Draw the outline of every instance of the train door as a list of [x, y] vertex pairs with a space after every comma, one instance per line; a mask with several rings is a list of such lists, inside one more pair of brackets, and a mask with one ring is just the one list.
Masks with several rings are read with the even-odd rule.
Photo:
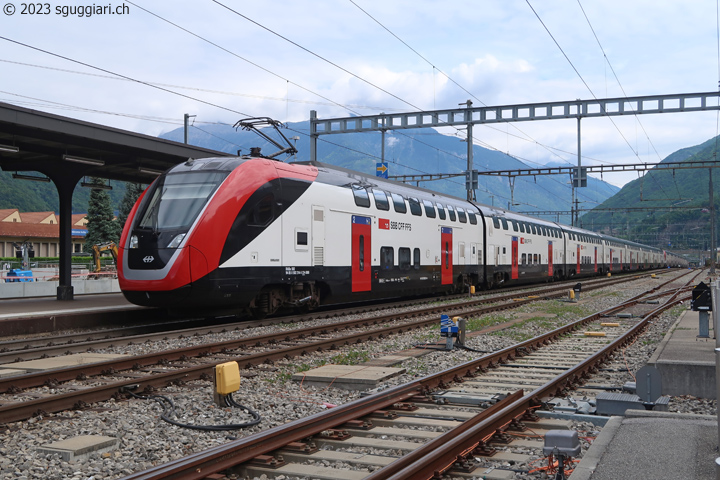
[[441, 284], [445, 285], [453, 283], [453, 251], [452, 247], [453, 243], [452, 234], [452, 228], [445, 227], [441, 227]]
[[518, 237], [512, 236], [511, 257], [511, 279], [519, 279], [518, 270]]
[[553, 270], [553, 241], [548, 241], [548, 276], [552, 277], [554, 273]]
[[609, 249], [610, 255], [609, 270], [612, 271], [613, 271], [613, 249], [611, 248]]
[[312, 230], [313, 266], [323, 266], [325, 257], [324, 253], [325, 234], [324, 207], [316, 206], [312, 206]]
[[352, 286], [352, 292], [371, 291], [371, 217], [359, 216], [352, 215], [352, 230], [351, 234], [352, 240], [351, 280]]
[[597, 265], [597, 246], [595, 246], [594, 249], [594, 271], [596, 274], [598, 270]]
[[576, 272], [578, 275], [581, 271], [581, 248], [580, 244], [577, 244], [576, 248], [577, 252], [576, 261]]

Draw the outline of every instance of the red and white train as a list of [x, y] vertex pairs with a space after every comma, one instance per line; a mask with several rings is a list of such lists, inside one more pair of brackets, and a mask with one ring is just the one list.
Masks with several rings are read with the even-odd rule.
[[263, 158], [242, 158], [193, 159], [169, 169], [146, 190], [131, 212], [121, 238], [118, 258], [120, 287], [128, 300], [136, 304], [177, 310], [194, 309], [250, 312], [260, 317], [283, 308], [310, 308], [323, 304], [334, 304], [465, 290], [471, 285], [483, 288], [663, 267], [686, 267], [687, 261], [669, 252], [580, 229], [538, 219], [320, 163], [285, 163]]

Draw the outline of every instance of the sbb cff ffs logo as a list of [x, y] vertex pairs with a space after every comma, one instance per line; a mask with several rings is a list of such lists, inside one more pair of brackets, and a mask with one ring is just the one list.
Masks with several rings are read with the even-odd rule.
[[154, 256], [147, 256], [143, 258], [143, 262], [147, 264], [152, 263], [154, 260]]

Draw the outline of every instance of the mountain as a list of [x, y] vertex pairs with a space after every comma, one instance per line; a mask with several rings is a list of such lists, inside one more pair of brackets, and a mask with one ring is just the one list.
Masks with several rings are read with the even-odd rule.
[[[696, 249], [708, 249], [710, 242], [709, 182], [711, 170], [715, 199], [720, 188], [720, 171], [715, 168], [698, 168], [676, 169], [654, 167], [641, 177], [627, 184], [614, 196], [580, 218], [584, 227], [656, 246], [675, 250]], [[720, 135], [699, 145], [678, 150], [664, 159], [661, 163], [676, 162], [715, 162]], [[613, 213], [599, 209], [614, 209]], [[718, 208], [717, 199], [714, 207]]]
[[[467, 168], [467, 146], [457, 137], [441, 134], [429, 127], [386, 133], [385, 159], [389, 164], [389, 175], [409, 175], [427, 173], [463, 173]], [[515, 180], [514, 193], [512, 197], [508, 177], [479, 176], [478, 202], [507, 208], [513, 199], [512, 210], [527, 212], [549, 210], [568, 211], [572, 195], [568, 179], [555, 176], [519, 177]], [[381, 135], [377, 132], [323, 135], [318, 138], [318, 161], [374, 175], [381, 156]], [[263, 153], [270, 154], [280, 150], [251, 131], [238, 130], [226, 125], [205, 125], [188, 129], [188, 143], [225, 152], [248, 154], [251, 147], [261, 147]], [[528, 165], [506, 154], [473, 145], [474, 168], [481, 171], [528, 169]], [[296, 145], [299, 152], [292, 161], [307, 161], [310, 157], [309, 121], [288, 124], [281, 132]], [[588, 187], [578, 190], [580, 202], [600, 203], [617, 192], [619, 188], [594, 178], [588, 178]], [[452, 179], [421, 182], [421, 186], [440, 192], [466, 198], [464, 175]], [[179, 128], [159, 136], [166, 139], [183, 142], [184, 130]], [[569, 216], [552, 216], [562, 222], [569, 223]], [[272, 138], [280, 138], [276, 133]]]

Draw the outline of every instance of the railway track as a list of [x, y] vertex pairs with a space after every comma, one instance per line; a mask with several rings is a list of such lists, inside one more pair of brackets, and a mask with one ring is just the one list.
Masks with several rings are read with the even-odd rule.
[[[528, 435], [541, 436], [547, 429], [567, 428], [569, 423], [542, 420], [536, 412], [550, 406], [550, 401], [582, 385], [639, 335], [655, 317], [689, 296], [686, 287], [676, 287], [663, 291], [667, 299], [661, 304], [643, 303], [643, 295], [531, 339], [433, 375], [371, 395], [317, 414], [140, 472], [126, 476], [123, 480], [232, 478], [265, 476], [269, 478], [388, 479], [431, 478], [446, 474], [456, 478], [509, 479], [514, 472], [493, 466], [493, 458], [511, 442]], [[622, 315], [614, 328], [601, 326], [610, 317], [629, 311], [632, 316]], [[585, 330], [606, 332], [604, 337], [584, 335]], [[535, 450], [542, 449], [542, 441], [536, 441]], [[340, 464], [342, 469], [328, 467]]]
[[[34, 338], [0, 341], [0, 365], [9, 363], [89, 351], [139, 343], [225, 332], [233, 330], [245, 330], [256, 327], [285, 324], [295, 325], [323, 318], [333, 318], [382, 310], [404, 309], [427, 304], [446, 303], [452, 300], [462, 300], [458, 303], [457, 308], [472, 308], [473, 306], [517, 299], [521, 292], [523, 297], [546, 297], [564, 293], [577, 282], [563, 282], [549, 287], [535, 288], [521, 287], [500, 291], [487, 292], [474, 296], [472, 300], [466, 302], [467, 295], [416, 300], [329, 310], [310, 314], [285, 316], [258, 320], [230, 321], [226, 319], [186, 319], [169, 322], [155, 322], [143, 325], [78, 333], [59, 334]], [[586, 291], [642, 278], [647, 275], [634, 275], [611, 279], [594, 279], [583, 283]], [[419, 310], [419, 314], [435, 314], [440, 308]]]
[[[43, 414], [83, 407], [96, 402], [120, 397], [119, 392], [132, 386], [143, 389], [159, 388], [169, 384], [210, 378], [217, 363], [234, 360], [245, 368], [303, 355], [310, 352], [332, 350], [344, 345], [351, 345], [436, 324], [440, 312], [446, 313], [451, 308], [458, 314], [469, 316], [480, 315], [503, 309], [513, 308], [536, 301], [537, 294], [524, 299], [518, 299], [516, 294], [509, 294], [487, 300], [477, 300], [450, 307], [446, 305], [429, 307], [409, 312], [402, 316], [395, 313], [316, 326], [289, 330], [283, 332], [196, 345], [167, 351], [154, 351], [150, 353], [8, 377], [0, 378], [0, 391], [6, 394], [0, 398], [0, 424], [12, 422]], [[564, 289], [545, 289], [544, 297], [564, 296]], [[42, 386], [49, 387], [54, 391], [49, 395], [45, 392], [31, 393], [26, 390]], [[586, 291], [608, 285], [604, 281], [594, 286], [587, 286]], [[81, 382], [92, 383], [92, 387], [83, 387]], [[333, 332], [352, 331], [344, 336]], [[617, 281], [627, 282], [633, 278], [626, 277]], [[481, 305], [492, 301], [490, 307]], [[233, 352], [241, 351], [240, 356]]]

